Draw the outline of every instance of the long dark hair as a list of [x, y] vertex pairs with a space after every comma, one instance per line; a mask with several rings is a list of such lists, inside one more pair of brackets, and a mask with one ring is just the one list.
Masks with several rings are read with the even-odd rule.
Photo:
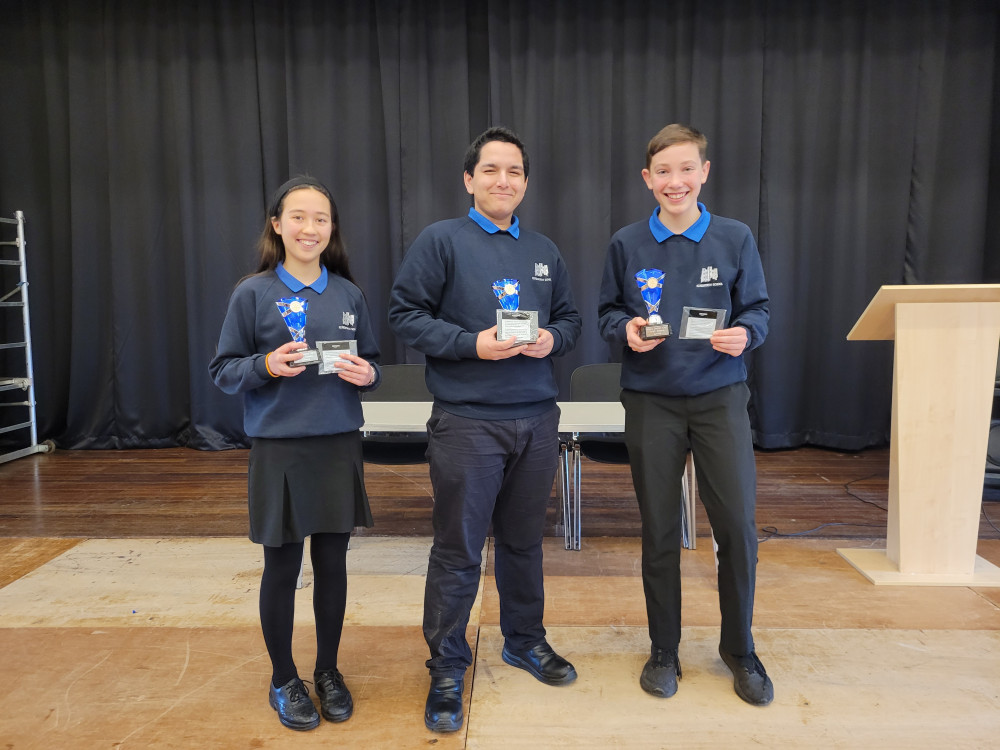
[[355, 283], [350, 271], [347, 251], [341, 236], [339, 216], [336, 204], [329, 190], [315, 178], [306, 175], [293, 178], [278, 188], [273, 195], [268, 209], [264, 227], [257, 243], [259, 262], [256, 273], [274, 270], [285, 258], [285, 248], [281, 237], [274, 229], [271, 219], [280, 219], [285, 199], [290, 192], [300, 189], [314, 189], [329, 199], [331, 207], [332, 230], [329, 243], [320, 255], [320, 261], [329, 271]]

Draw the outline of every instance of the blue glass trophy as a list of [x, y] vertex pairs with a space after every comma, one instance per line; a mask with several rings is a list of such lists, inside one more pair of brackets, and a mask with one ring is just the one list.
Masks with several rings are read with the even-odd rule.
[[493, 291], [500, 303], [501, 309], [497, 310], [497, 340], [504, 341], [514, 337], [516, 345], [534, 343], [538, 337], [538, 311], [525, 311], [519, 310], [519, 294], [520, 288], [518, 279], [505, 278], [494, 281], [492, 285]]
[[[294, 342], [306, 342], [306, 334], [305, 336], [308, 300], [300, 297], [286, 297], [275, 301]], [[298, 350], [302, 355], [300, 359], [288, 362], [288, 365], [294, 367], [315, 364], [319, 363], [319, 356], [315, 349]]]
[[639, 332], [640, 338], [644, 340], [662, 339], [671, 335], [670, 325], [662, 320], [659, 311], [665, 275], [663, 271], [655, 269], [643, 269], [635, 274], [635, 279], [648, 312], [647, 325], [640, 327]]

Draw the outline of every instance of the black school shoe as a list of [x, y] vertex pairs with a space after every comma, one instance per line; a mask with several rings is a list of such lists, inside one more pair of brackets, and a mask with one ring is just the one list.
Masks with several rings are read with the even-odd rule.
[[350, 718], [353, 712], [353, 699], [344, 681], [342, 674], [337, 670], [325, 670], [314, 673], [314, 683], [320, 700], [322, 717], [332, 722], [343, 722]]
[[737, 695], [746, 702], [756, 706], [765, 706], [771, 703], [773, 699], [773, 685], [755, 651], [745, 656], [737, 656], [724, 652], [720, 646], [719, 652], [722, 659], [733, 673], [734, 677], [734, 688]]
[[277, 711], [280, 722], [285, 726], [293, 730], [304, 731], [316, 728], [320, 722], [320, 718], [308, 694], [308, 690], [299, 678], [295, 677], [282, 687], [276, 689], [272, 684], [269, 688], [269, 705]]
[[505, 645], [502, 651], [502, 658], [508, 664], [526, 670], [540, 681], [549, 685], [565, 685], [575, 680], [577, 676], [576, 671], [572, 664], [554, 652], [549, 644], [544, 641], [529, 649], [523, 650], [514, 650]]
[[461, 728], [464, 720], [463, 711], [463, 700], [464, 680], [460, 679], [431, 676], [431, 683], [425, 707], [425, 726], [432, 731], [444, 733], [454, 732]]
[[670, 650], [660, 649], [652, 645], [651, 655], [644, 666], [640, 678], [640, 685], [645, 692], [660, 698], [669, 698], [677, 692], [677, 681], [681, 676], [681, 670], [676, 649]]

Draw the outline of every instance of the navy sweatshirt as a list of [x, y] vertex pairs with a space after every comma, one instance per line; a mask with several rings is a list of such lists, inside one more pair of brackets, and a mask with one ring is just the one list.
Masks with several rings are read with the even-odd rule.
[[[659, 223], [657, 208], [650, 220], [627, 225], [612, 237], [607, 255], [599, 300], [599, 326], [602, 337], [612, 345], [623, 347], [622, 388], [670, 396], [696, 396], [747, 379], [743, 356], [734, 357], [715, 351], [708, 340], [681, 340], [679, 336], [683, 306], [727, 310], [726, 327], [742, 326], [748, 329], [748, 350], [762, 344], [768, 332], [768, 297], [759, 252], [749, 227], [738, 221], [709, 214], [701, 203], [702, 216], [685, 234], [673, 235]], [[654, 268], [665, 272], [659, 315], [670, 325], [673, 334], [649, 352], [636, 353], [627, 346], [626, 323], [634, 317], [649, 317], [634, 276], [637, 271]]]
[[290, 288], [276, 272], [264, 272], [245, 279], [234, 289], [222, 328], [217, 353], [208, 368], [217, 387], [229, 394], [242, 393], [244, 398], [244, 429], [249, 437], [286, 438], [336, 434], [360, 429], [364, 421], [357, 387], [332, 374], [319, 375], [317, 365], [306, 366], [305, 371], [294, 377], [271, 377], [265, 366], [265, 355], [293, 339], [275, 301], [297, 295], [308, 300], [306, 319], [306, 343], [313, 349], [316, 341], [357, 339], [358, 356], [370, 361], [376, 370], [376, 381], [369, 389], [377, 387], [380, 376], [377, 364], [379, 350], [372, 331], [369, 311], [360, 289], [342, 277], [327, 273], [324, 267], [322, 277], [310, 287], [303, 287], [290, 276], [287, 280], [294, 288]]
[[575, 346], [582, 324], [573, 299], [566, 267], [554, 243], [543, 235], [512, 226], [510, 231], [488, 231], [470, 216], [433, 223], [417, 237], [405, 255], [390, 295], [389, 324], [401, 341], [426, 356], [426, 384], [442, 409], [461, 416], [485, 419], [513, 419], [541, 414], [555, 405], [557, 390], [550, 357], [539, 359], [520, 355], [497, 361], [479, 360], [476, 351], [477, 334], [496, 325], [496, 312], [501, 306], [491, 287], [495, 280], [508, 278], [520, 281], [519, 310], [538, 310], [538, 325], [551, 333], [555, 342], [550, 356], [563, 355]]

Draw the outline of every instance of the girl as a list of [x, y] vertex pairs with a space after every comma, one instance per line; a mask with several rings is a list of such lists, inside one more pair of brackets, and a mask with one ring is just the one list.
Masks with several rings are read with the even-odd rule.
[[[376, 388], [379, 382], [378, 353], [364, 296], [351, 277], [335, 204], [327, 188], [311, 177], [297, 177], [283, 184], [274, 195], [258, 246], [260, 262], [256, 273], [242, 280], [233, 292], [210, 371], [214, 381], [227, 394], [244, 394], [244, 428], [251, 441], [248, 476], [250, 539], [264, 546], [264, 567], [260, 591], [260, 615], [263, 634], [273, 671], [268, 700], [283, 725], [296, 730], [314, 729], [321, 721], [294, 664], [292, 653], [294, 602], [305, 536], [311, 537], [317, 648], [314, 682], [327, 721], [346, 721], [353, 712], [353, 700], [336, 665], [346, 605], [346, 553], [352, 528], [373, 525], [364, 485], [360, 430], [363, 420], [358, 391]], [[302, 365], [303, 351], [321, 341], [347, 341], [354, 339], [358, 354], [343, 353], [335, 363], [326, 357], [317, 364]]]

